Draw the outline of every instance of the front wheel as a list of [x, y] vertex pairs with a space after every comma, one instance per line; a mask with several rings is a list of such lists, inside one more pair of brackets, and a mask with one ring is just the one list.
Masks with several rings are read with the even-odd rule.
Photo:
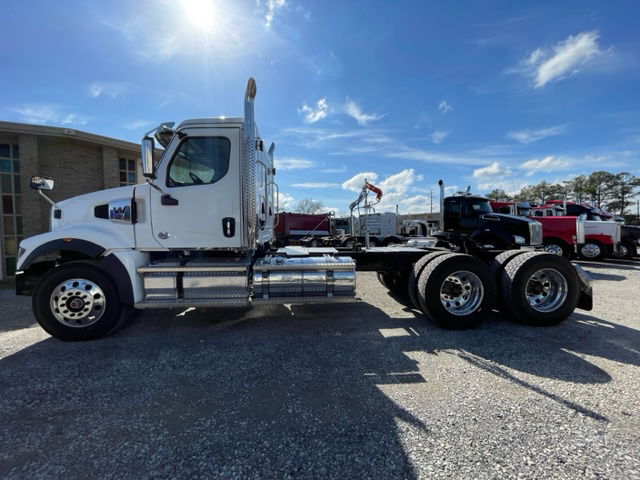
[[35, 316], [42, 328], [53, 336], [63, 340], [75, 341], [96, 339], [109, 334], [118, 327], [126, 312], [124, 306], [120, 303], [116, 288], [108, 275], [99, 266], [86, 262], [70, 262], [48, 271], [39, 281], [33, 293], [32, 303]]
[[571, 250], [567, 244], [563, 242], [554, 240], [544, 241], [544, 250], [548, 253], [564, 257], [568, 259], [571, 258]]
[[618, 250], [613, 252], [611, 256], [613, 258], [628, 260], [633, 258], [636, 253], [636, 247], [632, 244], [624, 242], [620, 245]]
[[589, 260], [602, 260], [606, 254], [606, 250], [604, 246], [598, 242], [594, 241], [589, 241], [581, 246], [580, 245], [579, 252], [581, 258]]

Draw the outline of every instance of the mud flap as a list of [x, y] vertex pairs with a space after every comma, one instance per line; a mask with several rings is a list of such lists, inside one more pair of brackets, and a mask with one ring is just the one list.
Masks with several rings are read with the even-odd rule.
[[572, 263], [577, 272], [580, 286], [580, 296], [576, 307], [580, 309], [589, 311], [593, 309], [593, 297], [592, 280], [589, 274], [578, 264]]

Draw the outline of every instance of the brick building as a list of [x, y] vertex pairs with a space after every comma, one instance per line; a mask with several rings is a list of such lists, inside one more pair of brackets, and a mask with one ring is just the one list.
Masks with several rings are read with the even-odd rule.
[[0, 194], [2, 202], [2, 221], [0, 225], [0, 280], [14, 274], [18, 244], [22, 238], [47, 231], [49, 227], [50, 206], [33, 190], [29, 188], [30, 177], [37, 174], [54, 178], [56, 188], [47, 194], [55, 201], [98, 190], [136, 183], [140, 182], [139, 161], [140, 156], [138, 144], [67, 128], [33, 125], [0, 121]]

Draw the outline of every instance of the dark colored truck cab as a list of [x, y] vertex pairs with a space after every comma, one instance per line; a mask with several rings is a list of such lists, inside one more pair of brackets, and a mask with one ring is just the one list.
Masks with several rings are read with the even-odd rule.
[[494, 213], [489, 200], [485, 197], [467, 194], [446, 197], [443, 201], [443, 212], [441, 216], [442, 225], [440, 231], [433, 234], [439, 241], [447, 242], [468, 252], [487, 250], [505, 250], [529, 246], [537, 246], [542, 244], [542, 227], [539, 222], [527, 218], [511, 215]]

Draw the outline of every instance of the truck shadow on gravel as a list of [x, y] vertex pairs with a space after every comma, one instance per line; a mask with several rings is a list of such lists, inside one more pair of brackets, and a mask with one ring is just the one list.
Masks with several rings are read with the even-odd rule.
[[[367, 303], [348, 305], [262, 307], [249, 311], [148, 312], [137, 317], [128, 327], [108, 338], [93, 342], [67, 343], [49, 338], [0, 360], [0, 411], [4, 412], [0, 434], [0, 478], [19, 477], [26, 470], [34, 477], [61, 476], [70, 477], [113, 476], [136, 478], [194, 476], [236, 478], [308, 477], [321, 478], [417, 478], [400, 435], [429, 439], [435, 427], [417, 417], [442, 400], [436, 390], [403, 407], [384, 394], [381, 385], [401, 389], [408, 384], [428, 384], [439, 355], [455, 355], [472, 366], [520, 386], [597, 421], [606, 422], [607, 418], [554, 392], [530, 375], [568, 382], [599, 384], [611, 381], [609, 374], [580, 355], [594, 356], [639, 366], [639, 331], [578, 314], [554, 328], [533, 328], [512, 324], [494, 315], [479, 329], [455, 332], [439, 329], [419, 316], [396, 319]], [[433, 353], [433, 360], [419, 366], [406, 352]]]

